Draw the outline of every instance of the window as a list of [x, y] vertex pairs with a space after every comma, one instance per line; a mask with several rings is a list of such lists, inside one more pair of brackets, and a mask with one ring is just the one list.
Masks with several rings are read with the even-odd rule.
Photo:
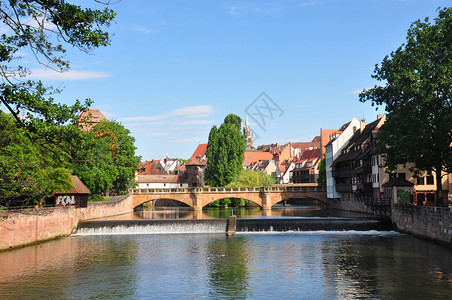
[[432, 176], [427, 176], [426, 179], [426, 184], [429, 185], [433, 185], [434, 183], [434, 177]]
[[397, 178], [396, 177], [396, 173], [390, 173], [389, 175], [389, 179]]
[[417, 185], [424, 185], [424, 177], [418, 177], [417, 180]]
[[435, 194], [433, 193], [427, 193], [426, 196], [426, 200], [429, 202], [431, 202], [435, 201]]
[[406, 173], [399, 173], [398, 172], [397, 177], [402, 179], [406, 179]]

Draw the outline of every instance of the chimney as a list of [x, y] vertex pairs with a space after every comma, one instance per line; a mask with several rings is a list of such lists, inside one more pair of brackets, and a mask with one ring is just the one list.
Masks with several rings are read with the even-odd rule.
[[365, 120], [364, 119], [360, 121], [360, 133], [362, 133], [366, 125]]
[[381, 119], [382, 115], [381, 114], [377, 114], [377, 119]]

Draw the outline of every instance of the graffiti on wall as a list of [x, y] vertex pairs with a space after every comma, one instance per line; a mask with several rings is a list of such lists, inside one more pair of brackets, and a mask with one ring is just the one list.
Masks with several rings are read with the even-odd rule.
[[73, 205], [76, 203], [75, 200], [75, 196], [73, 195], [63, 195], [61, 196], [57, 196], [56, 199], [56, 205], [62, 206], [66, 206]]

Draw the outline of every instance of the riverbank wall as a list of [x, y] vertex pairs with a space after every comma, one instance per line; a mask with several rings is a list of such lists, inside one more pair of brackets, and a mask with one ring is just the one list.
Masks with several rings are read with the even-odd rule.
[[80, 221], [95, 219], [127, 213], [132, 211], [132, 196], [129, 194], [114, 201], [94, 203], [89, 203], [87, 208], [63, 207], [56, 207], [16, 210], [0, 211], [0, 251], [23, 246], [56, 238], [66, 236], [74, 232]]
[[438, 242], [452, 248], [452, 208], [442, 207], [430, 207], [407, 205], [395, 204], [392, 210], [392, 219], [393, 225], [398, 231], [419, 237], [421, 238]]
[[356, 201], [351, 199], [347, 200], [342, 200], [328, 199], [328, 207], [348, 211], [359, 212], [366, 213], [372, 215], [373, 213], [365, 204], [363, 201]]

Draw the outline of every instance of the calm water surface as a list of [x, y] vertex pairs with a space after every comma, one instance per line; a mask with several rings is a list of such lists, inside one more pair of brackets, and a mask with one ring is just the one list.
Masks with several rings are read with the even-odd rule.
[[452, 255], [449, 249], [405, 235], [392, 232], [371, 232], [245, 233], [227, 237], [223, 234], [182, 234], [74, 236], [12, 251], [0, 253], [0, 299], [220, 299], [279, 299], [293, 298], [316, 299], [449, 299], [452, 294]]

